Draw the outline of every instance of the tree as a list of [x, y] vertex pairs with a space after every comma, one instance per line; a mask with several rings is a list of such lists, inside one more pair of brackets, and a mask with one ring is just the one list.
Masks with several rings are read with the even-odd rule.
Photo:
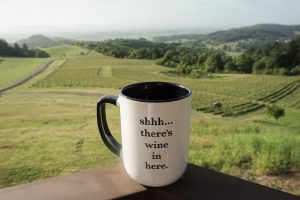
[[0, 56], [5, 56], [24, 57], [49, 57], [49, 55], [45, 52], [41, 50], [37, 49], [28, 49], [27, 45], [23, 45], [22, 48], [16, 43], [12, 46], [8, 44], [5, 40], [1, 39], [0, 40]]
[[0, 39], [0, 56], [8, 56], [11, 50], [11, 49], [6, 41], [2, 39]]
[[253, 61], [251, 57], [251, 53], [253, 52], [246, 52], [244, 53], [239, 56], [238, 57], [236, 61], [236, 64], [239, 71], [243, 73], [252, 73], [252, 69]]
[[263, 72], [266, 68], [265, 60], [263, 59], [259, 59], [261, 60], [258, 60], [254, 63], [253, 68], [253, 73], [255, 73], [259, 74]]
[[224, 64], [222, 60], [222, 55], [219, 53], [214, 53], [210, 55], [206, 61], [206, 69], [208, 73], [212, 73], [219, 72], [223, 70]]
[[285, 112], [284, 108], [279, 107], [275, 105], [267, 107], [267, 114], [270, 116], [275, 118], [277, 123], [278, 119], [285, 116]]
[[293, 66], [300, 64], [300, 59], [299, 59], [297, 64], [297, 59], [294, 59], [298, 56], [297, 55], [300, 51], [300, 36], [298, 36], [298, 37], [294, 39], [289, 43], [288, 48], [288, 55], [287, 53], [290, 62], [289, 64]]
[[228, 73], [232, 72], [236, 72], [237, 71], [237, 67], [233, 61], [228, 61], [224, 66], [224, 72]]
[[24, 43], [23, 45], [22, 43], [22, 48], [25, 52], [26, 51], [28, 50], [28, 45]]

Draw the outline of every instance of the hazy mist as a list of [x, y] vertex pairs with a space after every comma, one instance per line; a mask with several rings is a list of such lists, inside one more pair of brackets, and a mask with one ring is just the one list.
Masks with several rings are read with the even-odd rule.
[[189, 33], [203, 33], [223, 29], [252, 25], [262, 23], [293, 24], [300, 24], [300, 1], [296, 0], [224, 0], [220, 1], [214, 0], [166, 0], [162, 1], [156, 0], [149, 1], [143, 0], [112, 0], [108, 1], [100, 0], [90, 0], [86, 1], [76, 0], [24, 0], [20, 1], [16, 0], [1, 0], [0, 25], [0, 38], [4, 38], [11, 42], [24, 37], [34, 34], [44, 34], [48, 36], [56, 36], [69, 37], [75, 39], [89, 40], [113, 38], [118, 37], [141, 37], [150, 38], [154, 35], [176, 34]]

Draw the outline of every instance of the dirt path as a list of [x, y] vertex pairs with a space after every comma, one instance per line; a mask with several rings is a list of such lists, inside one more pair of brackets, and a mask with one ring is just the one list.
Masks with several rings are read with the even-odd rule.
[[[36, 92], [37, 95], [38, 94], [46, 94], [44, 95], [51, 94], [66, 95], [83, 96], [92, 96], [99, 97], [103, 95], [103, 94], [98, 93], [82, 92], [76, 92], [60, 91], [48, 91], [44, 92], [42, 91], [40, 92]], [[31, 92], [24, 92], [20, 93], [17, 94], [35, 94], [36, 93]]]
[[21, 79], [14, 82], [5, 86], [2, 88], [0, 88], [0, 94], [4, 93], [4, 92], [12, 89], [16, 87], [25, 83], [33, 78], [42, 72], [48, 67], [50, 66], [50, 64], [55, 60], [50, 60], [52, 61], [49, 61], [37, 69], [37, 70], [30, 74], [26, 76]]
[[37, 91], [33, 92], [19, 92], [9, 93], [10, 96], [27, 95], [63, 95], [78, 96], [95, 97], [100, 97], [104, 95], [105, 94], [99, 93], [85, 92], [67, 91]]

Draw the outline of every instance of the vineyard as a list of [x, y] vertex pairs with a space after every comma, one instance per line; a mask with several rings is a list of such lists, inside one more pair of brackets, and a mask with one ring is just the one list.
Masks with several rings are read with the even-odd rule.
[[[215, 114], [222, 114], [222, 116], [235, 116], [255, 111], [264, 107], [271, 104], [275, 103], [280, 100], [292, 93], [299, 88], [300, 84], [300, 80], [296, 80], [286, 85], [280, 89], [274, 92], [261, 97], [253, 101], [231, 106], [225, 109], [220, 108], [216, 108], [212, 106], [210, 107], [199, 108], [198, 110], [200, 110], [206, 112], [212, 112]], [[291, 107], [298, 109], [299, 109], [299, 104], [298, 106], [299, 98]]]
[[[288, 107], [299, 109], [300, 105], [300, 97], [299, 92], [300, 80], [299, 76], [295, 77], [263, 75], [242, 75], [224, 74], [211, 78], [211, 77], [196, 79], [169, 76], [164, 73], [171, 70], [168, 68], [156, 65], [151, 61], [146, 60], [120, 59], [109, 57], [93, 52], [89, 55], [81, 57], [75, 57], [70, 59], [62, 66], [58, 69], [33, 85], [35, 87], [57, 87], [112, 88], [118, 89], [130, 83], [146, 81], [160, 81], [177, 82], [185, 85], [189, 87], [193, 90], [193, 108], [198, 111], [211, 112], [215, 114], [222, 114], [222, 116], [235, 116], [255, 111], [270, 104], [277, 103], [284, 103], [286, 98], [295, 93], [292, 103], [284, 105]], [[214, 102], [221, 102], [222, 108], [216, 108], [213, 106]]]

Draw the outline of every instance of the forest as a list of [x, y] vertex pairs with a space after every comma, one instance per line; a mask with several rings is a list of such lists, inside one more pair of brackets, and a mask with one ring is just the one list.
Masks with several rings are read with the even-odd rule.
[[13, 46], [12, 46], [8, 44], [5, 40], [1, 39], [0, 40], [0, 56], [17, 57], [31, 57], [42, 58], [49, 57], [49, 56], [46, 52], [39, 49], [29, 49], [27, 45], [28, 44], [22, 44], [21, 48], [16, 42]]
[[136, 40], [134, 39], [121, 39], [109, 40], [101, 42], [89, 42], [88, 47], [106, 55], [118, 58], [137, 59], [150, 59], [163, 66], [173, 68], [172, 73], [179, 75], [189, 76], [194, 78], [198, 78], [213, 73], [234, 73], [257, 74], [300, 75], [300, 35], [289, 42], [270, 42], [262, 47], [252, 48], [246, 50], [236, 57], [228, 56], [224, 50], [214, 50], [206, 48], [198, 48], [186, 47], [179, 43], [170, 43], [152, 42], [142, 38]]

